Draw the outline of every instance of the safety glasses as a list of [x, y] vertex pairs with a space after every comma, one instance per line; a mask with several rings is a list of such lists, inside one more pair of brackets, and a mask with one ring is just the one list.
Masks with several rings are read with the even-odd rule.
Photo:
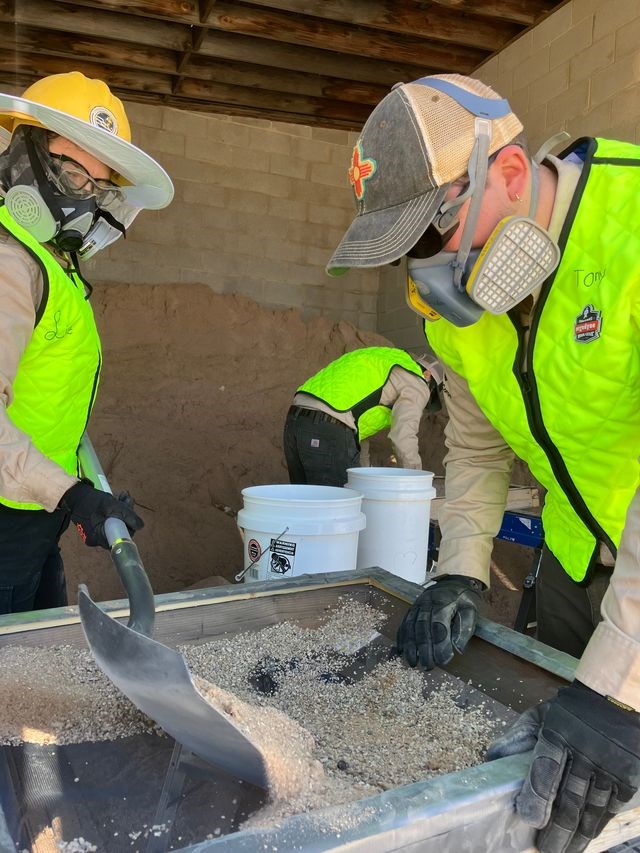
[[49, 170], [51, 180], [62, 194], [74, 199], [86, 199], [94, 196], [99, 207], [107, 207], [114, 202], [124, 199], [121, 188], [110, 180], [94, 178], [80, 163], [64, 155], [49, 154], [51, 166]]
[[430, 225], [407, 254], [408, 258], [423, 259], [431, 257], [442, 252], [445, 246], [453, 236], [458, 229], [460, 223], [457, 221], [442, 234], [434, 224]]
[[469, 195], [468, 191], [470, 184], [468, 178], [452, 183], [446, 198], [432, 222], [407, 254], [409, 258], [422, 259], [432, 257], [442, 252], [447, 244], [459, 228], [459, 211]]

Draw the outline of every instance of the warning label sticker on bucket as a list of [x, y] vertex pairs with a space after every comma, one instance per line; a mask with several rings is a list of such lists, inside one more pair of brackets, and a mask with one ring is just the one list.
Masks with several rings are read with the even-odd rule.
[[247, 550], [248, 556], [251, 562], [257, 561], [260, 557], [262, 552], [261, 550], [260, 543], [256, 539], [252, 538], [249, 541], [247, 545]]
[[294, 561], [296, 549], [296, 543], [283, 541], [280, 539], [271, 539], [270, 548], [271, 555], [270, 562], [270, 571], [275, 574], [281, 575], [285, 575], [293, 572]]

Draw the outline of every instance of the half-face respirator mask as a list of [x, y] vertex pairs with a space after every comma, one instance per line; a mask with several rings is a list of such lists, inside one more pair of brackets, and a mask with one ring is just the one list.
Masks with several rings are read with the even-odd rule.
[[[415, 312], [431, 321], [444, 318], [460, 328], [475, 323], [485, 310], [495, 314], [504, 314], [539, 287], [558, 265], [561, 251], [546, 231], [534, 221], [538, 191], [538, 165], [560, 138], [554, 136], [538, 153], [532, 163], [531, 203], [528, 216], [509, 216], [501, 220], [481, 249], [472, 249], [471, 245], [478, 221], [486, 185], [491, 137], [491, 121], [508, 113], [510, 109], [506, 101], [482, 98], [469, 93], [449, 82], [430, 78], [430, 87], [439, 88], [475, 115], [475, 141], [468, 164], [468, 181], [456, 197], [444, 202], [426, 232], [407, 255], [407, 302]], [[470, 203], [457, 252], [446, 252], [443, 248], [459, 227], [459, 210], [468, 199]]]
[[[3, 200], [11, 217], [40, 243], [51, 243], [61, 250], [69, 253], [78, 252], [86, 258], [125, 232], [125, 225], [117, 216], [117, 207], [122, 204], [122, 194], [118, 186], [109, 181], [92, 178], [82, 165], [69, 158], [48, 152], [48, 131], [22, 124], [16, 129], [9, 147], [2, 156], [0, 166], [8, 187]], [[94, 238], [107, 229], [111, 239], [89, 252], [97, 240]]]

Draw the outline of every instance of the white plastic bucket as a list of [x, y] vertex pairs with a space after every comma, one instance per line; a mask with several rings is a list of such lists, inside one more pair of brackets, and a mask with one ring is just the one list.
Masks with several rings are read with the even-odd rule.
[[357, 564], [358, 569], [378, 566], [409, 581], [420, 584], [425, 581], [428, 551], [430, 506], [435, 490], [432, 485], [433, 473], [420, 470], [385, 467], [362, 467], [348, 469], [348, 487], [364, 494], [362, 507], [367, 519], [366, 528], [359, 538]]
[[251, 486], [242, 490], [244, 507], [238, 514], [238, 524], [243, 531], [245, 580], [250, 581], [288, 578], [296, 575], [338, 571], [353, 571], [356, 567], [359, 532], [365, 527], [366, 518], [361, 509], [362, 495], [350, 489], [328, 486], [288, 484]]

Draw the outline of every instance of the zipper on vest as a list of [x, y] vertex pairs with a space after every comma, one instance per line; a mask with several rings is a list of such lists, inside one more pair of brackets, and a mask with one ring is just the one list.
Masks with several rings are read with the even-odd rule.
[[509, 318], [516, 331], [518, 338], [518, 346], [513, 367], [513, 372], [520, 387], [530, 430], [535, 440], [546, 455], [556, 480], [576, 514], [596, 540], [594, 554], [590, 560], [584, 582], [588, 579], [600, 541], [604, 543], [615, 557], [617, 548], [589, 510], [568, 471], [562, 455], [550, 437], [542, 417], [536, 381], [532, 369], [532, 357], [539, 316], [544, 300], [539, 300], [534, 309], [534, 318], [527, 342], [525, 338], [525, 331], [516, 315], [510, 311]]
[[[98, 384], [101, 371], [101, 367], [102, 359], [100, 351], [98, 353], [98, 359], [93, 381], [90, 398], [88, 405], [86, 418], [85, 421], [85, 426], [82, 432], [80, 441], [86, 430], [92, 410], [94, 402], [96, 397]], [[79, 472], [78, 451], [79, 453], [80, 442], [76, 449], [76, 462]]]

